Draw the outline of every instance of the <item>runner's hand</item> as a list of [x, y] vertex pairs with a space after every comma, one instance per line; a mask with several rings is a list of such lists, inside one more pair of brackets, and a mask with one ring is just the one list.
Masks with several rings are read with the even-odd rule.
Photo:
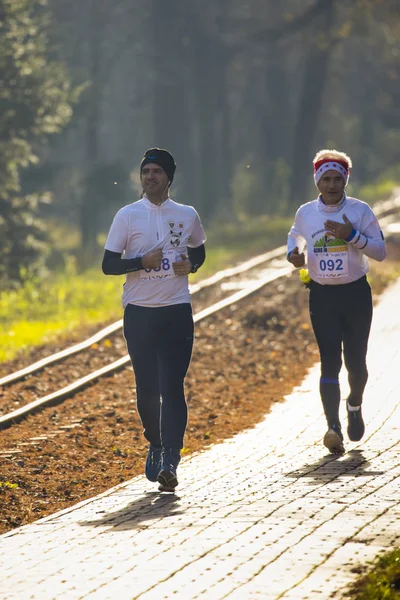
[[180, 276], [184, 276], [189, 274], [192, 268], [192, 264], [191, 262], [185, 254], [180, 254], [181, 260], [176, 262], [173, 262], [172, 265], [175, 275]]
[[303, 251], [300, 255], [299, 253], [297, 245], [292, 252], [291, 250], [291, 252], [288, 258], [288, 261], [296, 267], [296, 268], [301, 267], [305, 264], [305, 256]]
[[337, 221], [328, 220], [324, 223], [324, 227], [337, 238], [344, 240], [350, 235], [353, 229], [353, 225], [344, 214], [343, 219], [344, 223], [336, 222]]
[[149, 252], [142, 257], [142, 262], [143, 268], [148, 269], [152, 269], [160, 267], [162, 258], [163, 257], [163, 253], [161, 249], [157, 249], [159, 250], [153, 250]]

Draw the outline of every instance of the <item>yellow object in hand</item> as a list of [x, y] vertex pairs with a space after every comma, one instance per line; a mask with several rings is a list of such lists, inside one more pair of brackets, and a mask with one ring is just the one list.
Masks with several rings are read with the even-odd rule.
[[301, 279], [302, 283], [307, 284], [311, 282], [311, 278], [309, 274], [308, 269], [300, 269], [299, 273], [300, 281]]

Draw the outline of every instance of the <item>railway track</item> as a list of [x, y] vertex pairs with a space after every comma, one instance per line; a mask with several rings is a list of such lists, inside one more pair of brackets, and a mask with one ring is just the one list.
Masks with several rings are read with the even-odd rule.
[[[122, 321], [118, 321], [81, 343], [50, 356], [27, 367], [0, 379], [2, 390], [0, 400], [0, 429], [8, 428], [22, 419], [48, 406], [58, 404], [101, 377], [117, 371], [130, 363], [121, 333]], [[191, 293], [199, 297], [195, 304], [199, 308], [194, 316], [195, 323], [229, 305], [235, 303], [270, 282], [291, 272], [293, 268], [285, 261], [284, 246], [256, 257], [236, 267], [220, 272], [194, 286]], [[50, 393], [42, 394], [49, 385], [54, 389]], [[82, 376], [82, 365], [85, 365], [86, 374]], [[44, 388], [43, 380], [47, 381]], [[212, 295], [213, 301], [209, 302]]]
[[[123, 368], [130, 363], [121, 333], [122, 321], [121, 319], [82, 342], [46, 358], [0, 379], [0, 429], [8, 428], [30, 415], [52, 405], [59, 404], [105, 375], [109, 375]], [[237, 302], [271, 282], [290, 273], [293, 269], [285, 260], [286, 246], [282, 246], [231, 268], [217, 273], [211, 277], [191, 286], [192, 295], [196, 296], [196, 304], [195, 323], [229, 305]], [[395, 220], [400, 207], [400, 196], [394, 200], [383, 202], [375, 206], [375, 211], [384, 229], [388, 228]], [[82, 376], [82, 364], [86, 373]]]

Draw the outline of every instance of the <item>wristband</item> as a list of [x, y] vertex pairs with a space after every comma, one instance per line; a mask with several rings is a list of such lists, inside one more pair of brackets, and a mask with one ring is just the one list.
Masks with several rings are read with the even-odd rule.
[[353, 228], [350, 234], [345, 240], [345, 241], [349, 242], [353, 239], [357, 232], [356, 229]]

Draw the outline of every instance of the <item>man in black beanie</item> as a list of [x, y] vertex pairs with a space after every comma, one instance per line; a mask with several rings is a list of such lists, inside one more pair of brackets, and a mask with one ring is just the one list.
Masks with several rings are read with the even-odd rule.
[[174, 159], [170, 152], [164, 149], [156, 148], [152, 148], [146, 151], [141, 162], [140, 169], [141, 174], [146, 164], [156, 164], [161, 167], [165, 172], [169, 180], [169, 185], [171, 185], [173, 181], [176, 168], [176, 164]]
[[190, 363], [193, 344], [194, 328], [188, 280], [189, 273], [195, 273], [205, 260], [205, 235], [199, 216], [193, 207], [174, 202], [168, 195], [176, 168], [174, 157], [165, 149], [152, 148], [145, 152], [140, 165], [140, 175], [143, 191], [141, 199], [120, 209], [113, 220], [106, 243], [102, 267], [106, 275], [127, 274], [122, 297], [124, 312], [124, 334], [135, 374], [138, 410], [144, 429], [144, 436], [149, 442], [145, 471], [148, 480], [159, 483], [159, 491], [174, 491], [178, 484], [177, 471], [187, 423], [187, 407], [184, 392], [184, 380]]

